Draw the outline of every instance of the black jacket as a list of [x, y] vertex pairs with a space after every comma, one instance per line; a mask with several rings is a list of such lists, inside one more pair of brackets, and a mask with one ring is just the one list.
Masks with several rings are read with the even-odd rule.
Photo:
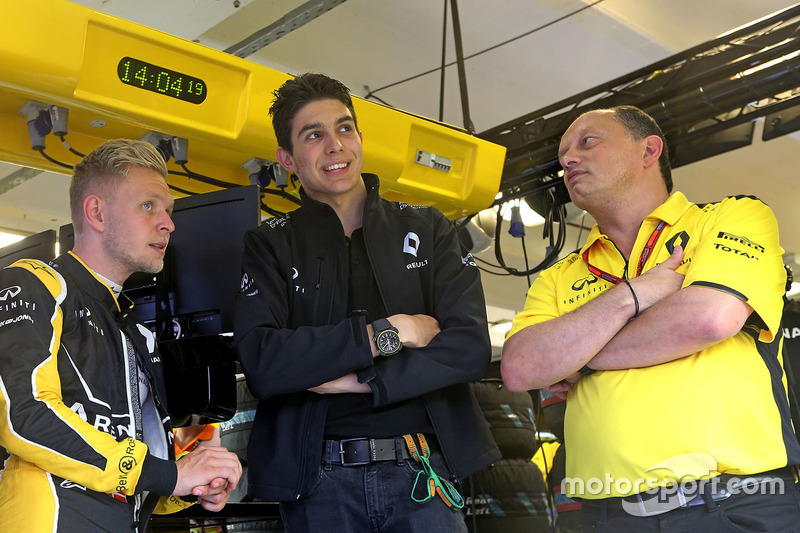
[[[12, 453], [0, 481], [0, 530], [119, 531], [143, 530], [157, 498], [142, 499], [143, 491], [162, 495], [158, 512], [179, 510], [189, 504], [170, 496], [177, 480], [170, 421], [164, 402], [166, 395], [160, 356], [153, 335], [136, 319], [125, 296], [122, 310], [109, 287], [70, 252], [48, 264], [25, 259], [0, 272], [0, 412], [0, 444]], [[131, 374], [136, 355], [127, 349], [124, 334], [131, 339], [148, 380], [167, 439], [168, 460], [153, 457], [145, 444], [135, 439], [141, 416], [130, 400], [130, 388], [137, 386], [139, 376]]]
[[437, 209], [381, 200], [376, 175], [363, 175], [368, 192], [363, 221], [364, 241], [387, 314], [426, 314], [437, 318], [442, 330], [424, 349], [405, 348], [394, 356], [373, 362], [364, 316], [348, 316], [348, 259], [344, 230], [332, 207], [303, 196], [303, 206], [284, 217], [271, 219], [245, 235], [242, 289], [237, 297], [235, 331], [239, 355], [249, 385], [259, 402], [248, 450], [249, 495], [267, 500], [288, 501], [308, 494], [319, 471], [328, 398], [305, 390], [356, 371], [361, 382], [368, 381], [373, 391], [373, 402], [376, 407], [421, 396], [448, 464], [459, 480], [501, 458], [468, 383], [483, 377], [491, 357], [482, 288], [478, 271], [470, 255], [462, 256], [453, 226]]

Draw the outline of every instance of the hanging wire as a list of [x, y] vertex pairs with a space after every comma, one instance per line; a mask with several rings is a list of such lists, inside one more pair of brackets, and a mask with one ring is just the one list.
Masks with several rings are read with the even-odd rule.
[[51, 157], [45, 153], [44, 148], [40, 148], [36, 150], [44, 157], [44, 158], [50, 162], [65, 168], [72, 169], [74, 168], [74, 166], [57, 160]]
[[[550, 249], [541, 263], [531, 269], [526, 266], [526, 271], [520, 271], [507, 265], [503, 257], [501, 241], [502, 231], [501, 232], [503, 218], [501, 214], [502, 210], [498, 208], [497, 215], [497, 220], [495, 232], [495, 256], [500, 266], [509, 273], [516, 276], [527, 276], [539, 272], [557, 260], [563, 248], [566, 238], [566, 233], [565, 210], [563, 205], [556, 206], [555, 202], [551, 202], [551, 209], [546, 218], [546, 224], [549, 224], [549, 229], [551, 234]], [[553, 223], [558, 223], [558, 236], [554, 241], [552, 237]], [[552, 192], [550, 192], [551, 196], [552, 201]]]
[[439, 111], [438, 120], [443, 123], [444, 119], [445, 82], [446, 63], [447, 25], [448, 0], [444, 0], [443, 28], [442, 31], [442, 51], [441, 56], [440, 79]]
[[80, 152], [76, 150], [66, 141], [65, 136], [66, 135], [58, 135], [58, 137], [61, 141], [65, 148], [66, 148], [72, 153], [77, 156], [82, 158], [86, 156]]
[[[501, 47], [540, 31], [574, 16], [603, 2], [605, 0], [597, 0], [591, 4], [579, 8], [572, 12], [530, 30], [517, 36], [504, 41], [485, 49], [464, 57], [465, 61]], [[435, 72], [443, 68], [440, 66], [392, 83], [376, 89], [369, 91], [365, 98], [375, 98], [374, 93], [405, 83]], [[458, 62], [454, 61], [445, 65], [446, 68], [454, 65]]]

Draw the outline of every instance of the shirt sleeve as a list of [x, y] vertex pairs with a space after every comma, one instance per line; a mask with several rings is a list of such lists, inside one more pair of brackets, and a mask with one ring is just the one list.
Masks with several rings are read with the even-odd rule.
[[704, 286], [724, 291], [748, 303], [756, 312], [747, 322], [760, 328], [760, 341], [770, 342], [779, 331], [782, 308], [780, 302], [785, 290], [786, 274], [784, 269], [777, 222], [771, 209], [757, 198], [746, 196], [725, 198], [722, 202], [705, 206], [708, 217], [702, 229], [684, 280], [684, 286]]
[[[523, 310], [516, 315], [512, 323], [512, 327], [506, 335], [506, 340], [523, 329], [531, 325], [543, 322], [559, 317], [561, 313], [558, 308], [556, 294], [556, 280], [554, 274], [557, 264], [539, 274], [528, 291]], [[564, 259], [562, 263], [568, 260]]]
[[[16, 307], [9, 301], [0, 307], [0, 443], [11, 453], [43, 470], [99, 492], [133, 494], [150, 487], [137, 487], [143, 472], [156, 463], [166, 463], [150, 456], [145, 443], [129, 438], [118, 441], [111, 435], [97, 429], [85, 420], [78, 407], [65, 405], [62, 397], [59, 367], [70, 364], [69, 356], [60, 346], [65, 321], [61, 304], [66, 296], [67, 287], [60, 275], [42, 263], [25, 261], [0, 271], [0, 287], [10, 288], [15, 294]], [[164, 480], [177, 474], [163, 469], [156, 485], [163, 490]]]

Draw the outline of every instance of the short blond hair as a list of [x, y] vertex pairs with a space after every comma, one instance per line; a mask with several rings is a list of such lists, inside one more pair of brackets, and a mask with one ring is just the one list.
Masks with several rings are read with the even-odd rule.
[[153, 145], [143, 141], [128, 139], [114, 139], [105, 142], [87, 155], [74, 168], [69, 190], [71, 217], [75, 233], [79, 234], [83, 228], [83, 202], [87, 195], [114, 190], [108, 185], [116, 185], [122, 179], [127, 177], [130, 167], [143, 167], [157, 172], [166, 179], [168, 171], [163, 157]]

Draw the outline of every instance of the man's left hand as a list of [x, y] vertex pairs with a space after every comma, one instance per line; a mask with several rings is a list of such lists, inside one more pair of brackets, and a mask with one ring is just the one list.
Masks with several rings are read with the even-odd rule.
[[216, 478], [208, 485], [194, 488], [192, 494], [198, 497], [198, 503], [205, 509], [214, 512], [218, 512], [223, 509], [229, 498], [231, 492], [228, 488], [228, 482], [223, 478]]
[[583, 376], [578, 371], [563, 380], [553, 384], [545, 389], [559, 399], [566, 400], [568, 392], [573, 388], [574, 384], [578, 382]]

